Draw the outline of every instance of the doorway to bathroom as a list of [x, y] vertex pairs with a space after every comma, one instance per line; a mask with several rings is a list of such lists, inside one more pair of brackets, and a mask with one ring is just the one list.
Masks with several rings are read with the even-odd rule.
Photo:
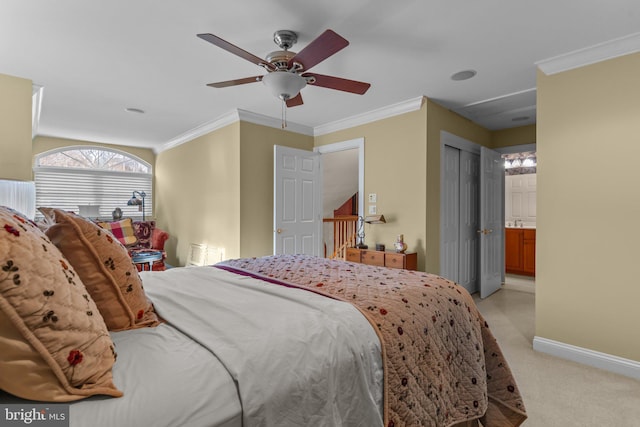
[[508, 147], [501, 150], [505, 166], [505, 195], [504, 199], [505, 219], [505, 274], [503, 287], [529, 292], [535, 292], [535, 264], [537, 220], [536, 208], [537, 192], [537, 158], [534, 143], [523, 146]]

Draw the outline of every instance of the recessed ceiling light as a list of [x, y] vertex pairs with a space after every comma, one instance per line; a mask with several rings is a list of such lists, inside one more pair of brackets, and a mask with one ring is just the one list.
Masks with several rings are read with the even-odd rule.
[[475, 76], [478, 73], [474, 70], [465, 70], [452, 74], [451, 79], [455, 81], [460, 81], [469, 79]]
[[144, 110], [137, 108], [127, 107], [129, 108], [125, 108], [125, 111], [130, 113], [134, 113], [143, 114], [146, 112]]
[[525, 121], [529, 119], [529, 117], [527, 116], [520, 116], [518, 117], [511, 118], [513, 119], [511, 120], [515, 122], [520, 121]]

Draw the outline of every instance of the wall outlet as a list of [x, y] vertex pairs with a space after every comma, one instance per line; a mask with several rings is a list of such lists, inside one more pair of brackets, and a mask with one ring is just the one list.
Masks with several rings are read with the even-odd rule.
[[377, 201], [377, 194], [375, 193], [369, 193], [368, 198], [369, 203], [376, 203]]
[[370, 215], [374, 215], [378, 212], [377, 211], [376, 205], [369, 205], [368, 214]]

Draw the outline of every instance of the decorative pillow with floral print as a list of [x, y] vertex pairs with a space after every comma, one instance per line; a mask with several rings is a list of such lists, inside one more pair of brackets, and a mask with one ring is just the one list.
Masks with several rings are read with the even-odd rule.
[[156, 326], [159, 322], [151, 302], [146, 296], [137, 270], [130, 257], [126, 248], [107, 231], [89, 220], [75, 214], [56, 209], [40, 208], [41, 212], [53, 219], [55, 223], [47, 229], [46, 234], [70, 262], [82, 280], [98, 307], [109, 330], [116, 331], [149, 326]]
[[152, 220], [148, 221], [137, 221], [133, 222], [133, 226], [138, 242], [137, 247], [149, 249], [153, 247], [151, 242], [153, 231], [155, 228], [155, 221]]
[[111, 370], [116, 358], [114, 346], [100, 312], [73, 268], [61, 253], [35, 224], [13, 209], [0, 206], [0, 349], [0, 389], [22, 398], [43, 401], [72, 401], [98, 394], [120, 397], [121, 393], [113, 383]]

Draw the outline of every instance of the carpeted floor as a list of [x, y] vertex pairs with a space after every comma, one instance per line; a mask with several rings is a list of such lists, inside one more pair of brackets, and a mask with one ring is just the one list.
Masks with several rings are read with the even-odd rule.
[[502, 348], [514, 374], [523, 397], [529, 417], [522, 427], [567, 427], [571, 426], [588, 427], [623, 427], [640, 426], [640, 381], [533, 351], [532, 342], [535, 333], [534, 314], [535, 294], [506, 289], [502, 289], [484, 300], [476, 298], [476, 302]]

